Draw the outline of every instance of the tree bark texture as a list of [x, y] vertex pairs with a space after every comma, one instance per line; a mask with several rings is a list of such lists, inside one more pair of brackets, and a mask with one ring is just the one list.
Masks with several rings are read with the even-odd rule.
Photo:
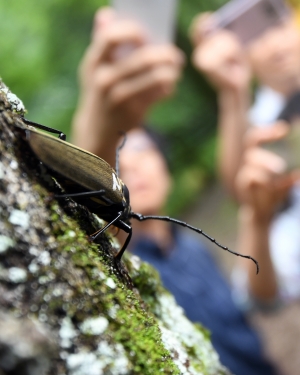
[[23, 126], [20, 108], [11, 100], [11, 94], [0, 81], [0, 331], [0, 375], [63, 375], [179, 374], [206, 374], [213, 375], [230, 374], [221, 364], [210, 343], [209, 335], [205, 329], [188, 321], [181, 308], [177, 306], [172, 296], [162, 288], [157, 272], [134, 256], [126, 255], [124, 265], [117, 269], [113, 256], [118, 246], [113, 237], [107, 234], [102, 235], [98, 243], [91, 243], [87, 237], [104, 224], [84, 207], [67, 198], [55, 200], [54, 193], [61, 193], [59, 178], [36, 158], [18, 125]]

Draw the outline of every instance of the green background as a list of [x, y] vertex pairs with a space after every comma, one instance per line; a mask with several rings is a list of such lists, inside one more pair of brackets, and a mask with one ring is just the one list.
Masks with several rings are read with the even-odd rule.
[[[27, 117], [32, 120], [61, 130], [69, 134], [72, 115], [76, 106], [78, 92], [77, 77], [77, 66], [89, 42], [94, 14], [96, 10], [108, 2], [101, 0], [44, 0], [40, 2], [33, 0], [20, 1], [11, 0], [0, 2], [0, 75], [4, 81], [23, 101], [28, 111]], [[166, 134], [170, 142], [170, 153], [172, 169], [175, 177], [175, 188], [170, 203], [171, 213], [177, 212], [197, 197], [208, 179], [214, 177], [215, 163], [215, 138], [217, 107], [214, 93], [200, 74], [193, 69], [189, 60], [192, 50], [188, 37], [188, 28], [193, 18], [197, 13], [216, 9], [223, 4], [225, 0], [181, 0], [179, 7], [176, 44], [187, 54], [187, 65], [175, 96], [171, 99], [156, 106], [149, 115], [149, 122]]]

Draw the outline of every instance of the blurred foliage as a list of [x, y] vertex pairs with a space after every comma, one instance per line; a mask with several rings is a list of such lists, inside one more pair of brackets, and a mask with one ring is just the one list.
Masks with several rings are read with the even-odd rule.
[[[39, 2], [32, 0], [20, 1], [13, 0], [0, 2], [0, 74], [5, 82], [24, 102], [29, 112], [28, 119], [65, 131], [69, 135], [72, 116], [76, 105], [78, 92], [76, 72], [80, 60], [89, 41], [94, 13], [101, 6], [108, 2], [101, 0], [50, 0]], [[192, 50], [188, 37], [188, 29], [193, 18], [197, 13], [216, 9], [223, 4], [225, 0], [182, 0], [179, 7], [178, 18], [177, 43], [188, 56], [187, 65], [176, 95], [171, 99], [157, 106], [149, 115], [149, 121], [159, 128], [171, 140], [171, 156], [175, 178], [175, 188], [171, 204], [172, 211], [179, 211], [192, 197], [196, 197], [199, 190], [205, 183], [206, 178], [214, 174], [216, 113], [215, 95], [203, 78], [193, 69], [189, 60]]]

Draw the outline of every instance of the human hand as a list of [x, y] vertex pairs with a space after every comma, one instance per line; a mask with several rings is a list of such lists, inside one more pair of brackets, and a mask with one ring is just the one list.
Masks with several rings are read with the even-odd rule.
[[289, 191], [293, 184], [300, 178], [300, 171], [286, 172], [286, 163], [282, 158], [275, 154], [260, 147], [261, 144], [278, 140], [287, 135], [289, 129], [287, 124], [283, 123], [279, 123], [271, 127], [263, 129], [257, 128], [250, 129], [246, 135], [245, 140], [245, 146], [244, 159], [241, 167], [237, 174], [235, 182], [235, 187], [238, 198], [242, 206], [250, 208], [256, 219], [263, 222], [270, 221], [277, 208], [287, 197]]
[[236, 90], [234, 91], [248, 90], [251, 77], [251, 70], [245, 52], [242, 47], [236, 36], [229, 31], [223, 30], [215, 30], [213, 24], [213, 16], [208, 13], [204, 13], [197, 16], [192, 23], [190, 30], [190, 38], [194, 46], [193, 58], [193, 62], [196, 68], [204, 73], [217, 90], [223, 91], [226, 90]]
[[181, 71], [184, 60], [183, 54], [173, 45], [155, 45], [147, 43], [146, 36], [141, 26], [132, 21], [118, 19], [111, 8], [107, 8], [99, 11], [96, 15], [91, 43], [85, 55], [80, 68], [80, 81], [82, 90], [80, 104], [80, 111], [88, 112], [93, 111], [98, 120], [93, 122], [95, 127], [104, 127], [108, 130], [113, 128], [116, 132], [129, 130], [142, 122], [147, 111], [153, 104], [167, 97], [173, 92]]

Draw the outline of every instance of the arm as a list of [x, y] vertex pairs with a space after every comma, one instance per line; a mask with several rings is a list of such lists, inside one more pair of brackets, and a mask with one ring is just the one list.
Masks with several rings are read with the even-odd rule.
[[277, 279], [270, 254], [269, 243], [269, 230], [271, 221], [279, 205], [284, 202], [291, 187], [298, 178], [298, 172], [285, 173], [286, 166], [284, 160], [278, 156], [270, 152], [258, 147], [261, 143], [274, 141], [283, 137], [287, 132], [287, 127], [281, 124], [269, 128], [263, 129], [251, 129], [247, 136], [243, 164], [237, 175], [236, 182], [236, 190], [241, 204], [239, 214], [238, 248], [242, 253], [250, 255], [258, 261], [260, 266], [260, 273], [256, 276], [252, 266], [246, 262], [240, 261], [239, 265], [247, 273], [249, 291], [252, 297], [259, 301], [268, 303], [274, 301], [278, 294]]
[[269, 234], [270, 220], [257, 220], [255, 213], [250, 207], [242, 206], [239, 212], [239, 231], [237, 248], [242, 250], [244, 254], [250, 255], [258, 261], [260, 269], [260, 273], [256, 276], [255, 269], [245, 262], [240, 261], [240, 266], [246, 273], [248, 280], [248, 286], [250, 294], [253, 297], [258, 301], [271, 302], [276, 299], [278, 293], [277, 290], [277, 285], [276, 276], [272, 262], [269, 249]]
[[247, 88], [244, 90], [226, 89], [218, 93], [219, 116], [218, 121], [218, 167], [220, 176], [223, 183], [226, 188], [231, 195], [236, 198], [236, 194], [234, 186], [234, 180], [239, 169], [244, 149], [242, 140], [249, 125], [247, 115], [250, 101]]
[[248, 126], [247, 115], [250, 101], [249, 88], [251, 76], [250, 68], [244, 52], [236, 37], [232, 33], [223, 30], [212, 33], [208, 31], [210, 26], [209, 15], [205, 14], [197, 17], [193, 23], [191, 29], [191, 38], [195, 48], [193, 56], [193, 60], [195, 67], [204, 73], [216, 89], [218, 98], [219, 110], [218, 128], [219, 136], [219, 168], [222, 179], [225, 185], [231, 194], [235, 196], [234, 185], [234, 180], [239, 167], [243, 149], [242, 139]]
[[[111, 9], [103, 9], [96, 14], [92, 40], [83, 59], [79, 73], [81, 90], [78, 107], [73, 122], [73, 140], [75, 144], [100, 156], [113, 165], [115, 161], [115, 151], [121, 133], [141, 125], [147, 112], [152, 105], [170, 95], [173, 91], [180, 74], [184, 59], [181, 52], [172, 45], [153, 45], [147, 44], [143, 31], [136, 23], [124, 20], [118, 20]], [[121, 52], [120, 48], [128, 49], [123, 57], [118, 56]]]

